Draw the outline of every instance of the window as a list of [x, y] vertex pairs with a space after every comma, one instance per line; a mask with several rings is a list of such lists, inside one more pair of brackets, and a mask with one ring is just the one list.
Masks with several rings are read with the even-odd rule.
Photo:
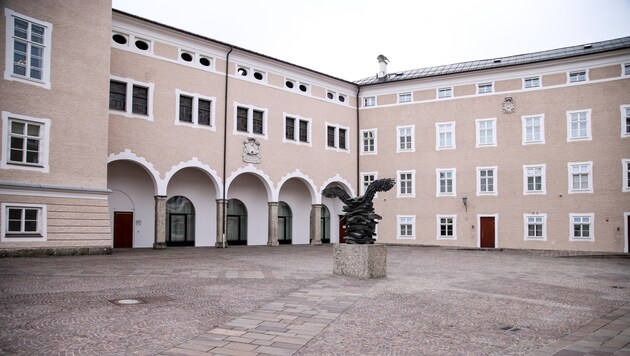
[[214, 131], [216, 129], [214, 126], [214, 106], [215, 98], [204, 97], [194, 93], [187, 93], [180, 90], [176, 90], [177, 100], [178, 117], [175, 121], [175, 125], [185, 125], [194, 127], [209, 128]]
[[625, 192], [630, 192], [630, 159], [625, 159], [623, 160], [622, 161], [622, 175], [623, 173], [622, 180], [623, 184], [622, 185], [622, 191]]
[[5, 80], [18, 81], [50, 89], [51, 47], [51, 40], [52, 24], [34, 19], [17, 13], [5, 7], [6, 27], [6, 35]]
[[287, 142], [297, 144], [305, 144], [309, 146], [311, 141], [310, 130], [311, 120], [307, 118], [303, 118], [298, 116], [293, 115], [289, 116], [285, 113], [285, 127], [284, 138], [283, 142]]
[[581, 70], [581, 71], [570, 72], [569, 75], [569, 82], [572, 83], [578, 82], [582, 82], [587, 80], [586, 72], [585, 70]]
[[331, 91], [327, 91], [327, 99], [332, 100], [336, 97], [336, 93]]
[[438, 240], [456, 240], [456, 215], [436, 215], [437, 225], [437, 236], [436, 236]]
[[367, 188], [370, 184], [376, 180], [378, 175], [377, 172], [367, 172], [361, 174], [362, 178], [362, 194], [365, 194], [365, 192]]
[[525, 89], [534, 88], [540, 87], [540, 78], [541, 77], [538, 76], [534, 77], [524, 78], [523, 83], [525, 84], [523, 85]]
[[398, 192], [397, 197], [415, 197], [414, 186], [415, 188], [415, 169], [410, 171], [397, 171], [398, 180], [397, 184], [398, 188]]
[[331, 124], [326, 124], [326, 149], [333, 149], [345, 152], [349, 152], [348, 147], [348, 129], [349, 128]]
[[623, 65], [623, 74], [626, 76], [630, 75], [630, 63], [627, 63]]
[[497, 167], [477, 167], [477, 195], [498, 195], [497, 180]]
[[397, 126], [397, 132], [398, 140], [397, 152], [412, 152], [415, 150], [414, 143], [414, 131], [415, 125], [409, 126]]
[[238, 77], [243, 77], [250, 80], [261, 81], [265, 82], [266, 78], [266, 73], [259, 70], [250, 70], [250, 68], [238, 65], [236, 68], [236, 73]]
[[493, 84], [491, 83], [481, 83], [477, 85], [477, 94], [493, 93]]
[[252, 135], [256, 135], [267, 139], [267, 122], [266, 118], [267, 114], [267, 109], [258, 108], [241, 104], [235, 103], [236, 112], [235, 115], [235, 121], [233, 133], [237, 134]]
[[589, 108], [588, 110], [574, 111], [567, 111], [567, 142], [571, 141], [590, 140], [592, 139], [591, 134], [591, 111]]
[[524, 116], [521, 118], [522, 122], [522, 145], [533, 144], [545, 144], [544, 125], [544, 114], [534, 116]]
[[570, 214], [570, 241], [594, 241], [594, 213], [588, 213], [586, 214]]
[[496, 118], [490, 119], [477, 119], [476, 122], [477, 134], [477, 138], [476, 147], [491, 147], [496, 146], [496, 137], [495, 133], [496, 129]]
[[398, 102], [401, 103], [408, 103], [412, 101], [412, 94], [410, 93], [399, 93], [398, 96]]
[[405, 215], [397, 215], [398, 225], [398, 230], [397, 239], [415, 239], [415, 215], [403, 216]]
[[436, 193], [437, 196], [456, 196], [456, 168], [451, 168], [449, 169], [436, 169], [436, 178], [437, 182]]
[[361, 130], [362, 138], [362, 154], [377, 154], [377, 129], [371, 129], [367, 130]]
[[33, 204], [21, 204], [2, 203], [2, 236], [2, 241], [37, 241], [46, 240], [46, 206]]
[[545, 176], [546, 170], [546, 165], [542, 164], [542, 165], [523, 165], [524, 189], [524, 195], [535, 194], [546, 194], [546, 180]]
[[2, 112], [2, 157], [0, 161], [0, 168], [5, 169], [16, 169], [37, 171], [47, 173], [49, 172], [48, 159], [49, 147], [50, 119], [35, 118], [14, 114], [7, 112]]
[[445, 98], [449, 98], [453, 96], [453, 91], [452, 87], [448, 87], [444, 88], [438, 88], [437, 91], [437, 97], [438, 99]]
[[363, 100], [363, 105], [364, 107], [368, 107], [375, 106], [376, 104], [376, 97], [372, 97], [374, 96], [370, 97], [364, 97]]
[[455, 122], [448, 122], [446, 123], [436, 123], [436, 150], [449, 149], [455, 149]]
[[129, 117], [143, 118], [151, 121], [153, 120], [152, 103], [153, 87], [153, 83], [141, 83], [130, 79], [113, 77], [110, 81], [110, 87], [109, 104], [110, 114], [120, 114]]
[[546, 227], [546, 214], [536, 213], [538, 214], [524, 214], [524, 240], [532, 240], [545, 241], [547, 240]]
[[630, 105], [622, 105], [621, 108], [621, 137], [630, 137]]
[[592, 161], [586, 162], [568, 162], [569, 178], [569, 188], [568, 193], [593, 193]]

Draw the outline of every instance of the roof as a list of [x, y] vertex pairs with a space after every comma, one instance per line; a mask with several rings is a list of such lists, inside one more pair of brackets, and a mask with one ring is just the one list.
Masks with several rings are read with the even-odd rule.
[[497, 58], [464, 62], [417, 69], [388, 74], [380, 79], [376, 75], [356, 81], [356, 85], [363, 86], [408, 80], [439, 76], [451, 74], [468, 72], [542, 62], [547, 61], [581, 56], [617, 50], [621, 49], [630, 48], [630, 36], [610, 40], [544, 51]]

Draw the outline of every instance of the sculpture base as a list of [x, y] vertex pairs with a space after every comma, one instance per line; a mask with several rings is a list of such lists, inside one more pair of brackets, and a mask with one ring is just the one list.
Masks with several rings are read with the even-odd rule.
[[365, 244], [361, 245], [355, 244], [335, 244], [333, 249], [334, 259], [333, 274], [362, 278], [380, 278], [386, 276], [387, 258], [387, 251], [385, 245], [375, 244]]

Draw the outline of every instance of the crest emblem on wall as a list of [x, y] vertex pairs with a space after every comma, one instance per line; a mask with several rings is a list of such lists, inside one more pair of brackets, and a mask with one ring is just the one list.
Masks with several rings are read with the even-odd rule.
[[247, 138], [243, 143], [243, 161], [247, 163], [261, 163], [260, 150], [260, 143], [254, 138]]
[[510, 114], [515, 112], [515, 102], [513, 98], [514, 97], [509, 96], [507, 97], [505, 97], [502, 106], [502, 110], [504, 114]]

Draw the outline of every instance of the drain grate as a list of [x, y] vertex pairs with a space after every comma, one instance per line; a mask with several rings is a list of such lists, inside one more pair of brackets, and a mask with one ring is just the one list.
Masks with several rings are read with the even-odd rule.
[[512, 326], [508, 325], [499, 329], [506, 331], [516, 332], [521, 330], [522, 329], [516, 326]]

